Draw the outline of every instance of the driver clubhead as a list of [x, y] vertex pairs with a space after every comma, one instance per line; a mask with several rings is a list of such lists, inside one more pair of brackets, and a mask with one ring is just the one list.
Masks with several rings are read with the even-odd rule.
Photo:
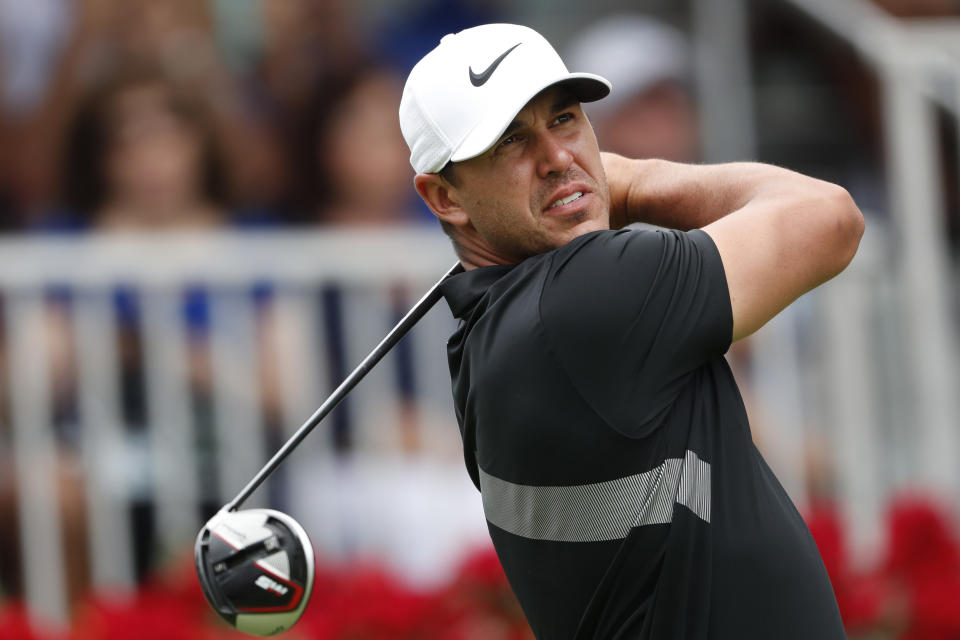
[[249, 509], [237, 511], [221, 511], [208, 521], [198, 535], [195, 546], [195, 562], [202, 589], [208, 601], [221, 617], [238, 630], [254, 635], [267, 636], [287, 630], [300, 618], [307, 605], [312, 588], [315, 572], [313, 548], [303, 527], [287, 514], [269, 509]]

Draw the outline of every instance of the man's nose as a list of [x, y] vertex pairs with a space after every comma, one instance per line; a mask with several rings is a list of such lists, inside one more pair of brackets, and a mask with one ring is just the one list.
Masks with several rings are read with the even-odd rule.
[[544, 179], [553, 173], [566, 171], [573, 162], [573, 155], [560, 139], [548, 132], [540, 136], [538, 142], [538, 176]]

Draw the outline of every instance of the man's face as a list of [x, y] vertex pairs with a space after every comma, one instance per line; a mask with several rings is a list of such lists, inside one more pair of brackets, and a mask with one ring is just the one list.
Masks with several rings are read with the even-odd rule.
[[483, 251], [499, 262], [512, 263], [561, 247], [578, 236], [591, 231], [609, 228], [609, 192], [595, 135], [576, 98], [569, 91], [553, 86], [540, 93], [528, 103], [490, 150], [480, 156], [455, 164], [455, 192], [460, 205], [470, 218], [470, 224], [462, 232]]

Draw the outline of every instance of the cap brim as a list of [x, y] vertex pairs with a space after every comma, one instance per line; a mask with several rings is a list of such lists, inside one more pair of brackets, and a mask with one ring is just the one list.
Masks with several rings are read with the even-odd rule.
[[450, 162], [459, 162], [479, 156], [491, 148], [501, 136], [516, 116], [530, 100], [549, 87], [560, 85], [570, 87], [580, 102], [590, 102], [602, 99], [610, 93], [612, 87], [609, 81], [598, 75], [586, 73], [571, 73], [562, 77], [554, 79], [539, 86], [535, 85], [527, 92], [517, 92], [511, 100], [504, 100], [495, 106], [488, 114], [464, 139], [457, 149], [452, 152]]

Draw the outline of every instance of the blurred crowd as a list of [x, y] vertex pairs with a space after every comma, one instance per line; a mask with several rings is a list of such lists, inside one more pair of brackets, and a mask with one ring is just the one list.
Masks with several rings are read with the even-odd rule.
[[10, 0], [0, 3], [0, 84], [3, 88], [0, 181], [0, 226], [6, 230], [193, 229], [240, 225], [407, 223], [423, 218], [413, 200], [405, 148], [396, 119], [404, 60], [430, 45], [413, 36], [389, 49], [391, 41], [373, 34], [390, 28], [362, 21], [350, 3], [335, 2], [243, 0], [234, 1]]
[[[0, 5], [0, 231], [197, 228], [327, 224], [338, 225], [402, 224], [429, 221], [432, 217], [416, 198], [396, 115], [402, 83], [409, 68], [446, 33], [482, 22], [520, 20], [533, 14], [526, 5], [474, 0], [409, 0], [397, 3], [351, 3], [340, 0], [156, 0], [148, 3], [113, 0], [4, 0]], [[776, 3], [759, 3], [751, 9], [753, 73], [758, 87], [757, 156], [842, 182], [871, 210], [884, 210], [882, 187], [874, 181], [883, 157], [875, 79], [851, 52]], [[605, 74], [615, 84], [614, 94], [591, 109], [602, 147], [628, 154], [692, 161], [700, 159], [692, 51], [680, 26], [690, 23], [690, 3], [670, 4], [645, 2], [662, 21], [633, 14], [635, 3], [611, 2], [580, 29], [555, 37], [570, 67]], [[883, 9], [904, 17], [956, 14], [955, 2], [877, 0]]]
[[[0, 4], [0, 136], [0, 230], [17, 231], [196, 229], [233, 226], [405, 224], [432, 218], [416, 199], [396, 113], [405, 72], [446, 33], [482, 22], [515, 19], [500, 3], [445, 0], [399, 4], [366, 11], [351, 2], [302, 0], [159, 0], [148, 2], [113, 0], [6, 0]], [[618, 87], [616, 100], [602, 106], [602, 138], [620, 152], [690, 160], [696, 157], [696, 128], [689, 98], [689, 54], [678, 30], [633, 17], [629, 23], [611, 21], [569, 48], [568, 65], [607, 72]]]

